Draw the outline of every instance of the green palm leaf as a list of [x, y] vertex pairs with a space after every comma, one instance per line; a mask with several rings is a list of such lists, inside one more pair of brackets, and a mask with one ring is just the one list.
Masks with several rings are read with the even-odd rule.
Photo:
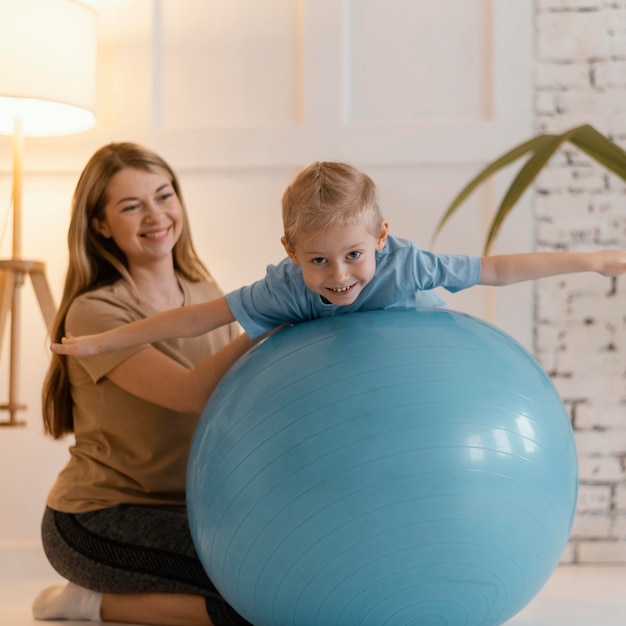
[[446, 223], [477, 186], [499, 170], [528, 153], [532, 153], [511, 184], [500, 204], [490, 226], [484, 247], [484, 254], [488, 253], [505, 219], [545, 165], [564, 142], [568, 141], [593, 158], [605, 167], [622, 178], [626, 180], [626, 152], [590, 125], [583, 125], [569, 130], [559, 135], [549, 134], [539, 135], [517, 146], [489, 164], [460, 191], [451, 203], [436, 227], [433, 237], [433, 241]]
[[576, 133], [568, 140], [574, 145], [597, 161], [605, 167], [622, 178], [626, 180], [626, 152], [612, 141], [600, 133], [590, 125], [585, 125], [576, 129]]
[[509, 187], [492, 221], [483, 252], [487, 254], [505, 219], [511, 210], [534, 180], [544, 166], [568, 137], [568, 132], [561, 135], [543, 135], [537, 138], [542, 139], [537, 144], [534, 155], [529, 158]]
[[439, 222], [432, 237], [433, 242], [445, 224], [454, 213], [458, 207], [473, 191], [478, 186], [497, 171], [507, 166], [525, 154], [534, 150], [536, 145], [542, 140], [542, 137], [535, 137], [512, 149], [487, 166], [459, 192]]

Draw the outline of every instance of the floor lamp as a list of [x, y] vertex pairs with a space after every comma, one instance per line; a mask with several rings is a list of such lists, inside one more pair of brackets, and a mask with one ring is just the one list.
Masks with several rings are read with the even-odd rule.
[[22, 255], [22, 205], [24, 136], [48, 136], [79, 132], [94, 124], [97, 34], [96, 16], [93, 9], [76, 0], [0, 0], [0, 133], [13, 136], [12, 253], [10, 259], [0, 259], [0, 345], [10, 319], [10, 340], [8, 402], [0, 404], [0, 410], [8, 411], [8, 420], [0, 420], [0, 426], [16, 426], [24, 423], [17, 418], [17, 412], [26, 408], [19, 400], [20, 329], [20, 291], [28, 276], [32, 284], [46, 326], [49, 331], [56, 309], [42, 261], [24, 259]]

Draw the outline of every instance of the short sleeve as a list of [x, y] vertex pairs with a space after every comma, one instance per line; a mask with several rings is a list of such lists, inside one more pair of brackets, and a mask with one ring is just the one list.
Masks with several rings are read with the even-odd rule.
[[233, 315], [252, 340], [282, 324], [295, 324], [317, 317], [313, 302], [318, 297], [305, 286], [300, 269], [289, 258], [276, 265], [267, 265], [265, 278], [226, 294], [226, 299]]
[[[138, 311], [124, 303], [105, 296], [85, 294], [74, 301], [69, 310], [66, 318], [65, 333], [77, 336], [102, 332], [128, 323], [143, 317]], [[67, 357], [76, 360], [96, 383], [123, 362], [147, 346], [146, 345], [120, 350], [107, 352], [87, 357]]]
[[415, 248], [416, 254], [414, 262], [416, 282], [420, 289], [426, 290], [441, 287], [452, 293], [472, 287], [479, 281], [481, 270], [481, 260], [479, 256], [437, 254]]

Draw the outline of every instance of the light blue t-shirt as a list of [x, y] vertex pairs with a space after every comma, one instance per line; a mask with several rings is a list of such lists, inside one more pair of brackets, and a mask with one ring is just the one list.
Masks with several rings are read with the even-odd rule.
[[380, 309], [437, 307], [446, 306], [442, 299], [429, 290], [439, 287], [455, 292], [475, 285], [479, 280], [481, 268], [480, 257], [463, 255], [442, 255], [422, 250], [413, 243], [404, 239], [388, 236], [384, 248], [376, 252], [376, 274], [351, 305], [340, 306], [329, 303], [305, 286], [300, 266], [287, 258], [276, 265], [268, 266], [265, 278], [226, 294], [228, 304], [234, 316], [251, 338], [255, 338], [282, 324], [292, 324], [341, 314]]

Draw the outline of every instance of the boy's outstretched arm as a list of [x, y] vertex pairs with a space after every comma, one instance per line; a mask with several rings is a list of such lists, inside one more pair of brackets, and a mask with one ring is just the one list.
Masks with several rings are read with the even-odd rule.
[[199, 336], [235, 320], [224, 296], [213, 300], [161, 312], [150, 317], [123, 325], [102, 333], [77, 337], [64, 337], [61, 343], [53, 343], [50, 347], [53, 353], [78, 356], [86, 356], [174, 338]]
[[618, 250], [602, 250], [594, 252], [552, 252], [486, 256], [481, 259], [481, 273], [478, 284], [487, 285], [502, 285], [564, 274], [591, 271], [607, 276], [618, 276], [626, 272], [626, 251]]

